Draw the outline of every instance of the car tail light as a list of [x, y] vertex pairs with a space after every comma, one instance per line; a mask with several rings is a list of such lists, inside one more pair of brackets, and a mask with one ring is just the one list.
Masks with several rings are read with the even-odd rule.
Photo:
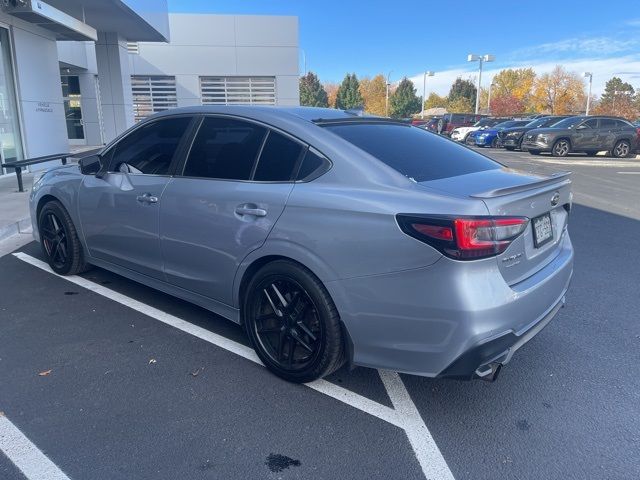
[[471, 260], [485, 258], [498, 255], [506, 250], [513, 240], [523, 233], [529, 221], [527, 217], [484, 216], [472, 217], [452, 217], [436, 216], [438, 217], [399, 214], [397, 218], [398, 224], [403, 232], [434, 247], [449, 257], [459, 260]]

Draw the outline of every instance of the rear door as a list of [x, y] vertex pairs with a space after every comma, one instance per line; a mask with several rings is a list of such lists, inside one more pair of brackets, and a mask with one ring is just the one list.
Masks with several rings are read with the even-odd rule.
[[612, 149], [621, 129], [616, 119], [602, 118], [599, 120], [598, 137], [598, 146], [600, 150], [608, 150]]
[[167, 186], [163, 194], [160, 215], [161, 244], [167, 280], [171, 283], [228, 305], [232, 305], [232, 283], [239, 265], [248, 254], [262, 245], [282, 212], [293, 186], [293, 179], [306, 147], [286, 134], [253, 122], [227, 117], [208, 116], [203, 119], [183, 167]]
[[158, 279], [164, 279], [159, 240], [159, 203], [163, 192], [170, 179], [170, 173], [182, 140], [192, 120], [192, 116], [177, 116], [159, 119], [139, 127], [110, 148], [103, 159], [108, 165], [107, 172], [100, 178], [93, 176], [85, 176], [79, 192], [79, 210], [84, 237], [91, 256]]

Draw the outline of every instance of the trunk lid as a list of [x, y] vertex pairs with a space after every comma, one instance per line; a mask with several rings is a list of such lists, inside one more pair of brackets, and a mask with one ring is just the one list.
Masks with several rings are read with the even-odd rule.
[[[483, 200], [489, 214], [495, 216], [527, 216], [530, 220], [525, 231], [501, 254], [496, 257], [499, 268], [506, 282], [511, 285], [526, 279], [541, 269], [554, 259], [558, 252], [563, 233], [568, 221], [568, 212], [565, 206], [571, 203], [570, 172], [563, 172], [552, 175], [543, 175], [502, 168], [420, 183], [424, 186], [459, 196]], [[547, 214], [550, 218], [552, 238], [543, 244], [535, 245], [533, 220]]]

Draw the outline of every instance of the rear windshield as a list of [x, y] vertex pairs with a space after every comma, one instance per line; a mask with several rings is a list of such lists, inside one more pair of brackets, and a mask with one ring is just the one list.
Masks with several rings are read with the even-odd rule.
[[501, 168], [501, 165], [474, 151], [426, 130], [398, 124], [388, 124], [361, 123], [357, 124], [343, 124], [327, 125], [326, 128], [361, 149], [370, 154], [402, 174], [418, 182], [447, 178], [487, 170]]

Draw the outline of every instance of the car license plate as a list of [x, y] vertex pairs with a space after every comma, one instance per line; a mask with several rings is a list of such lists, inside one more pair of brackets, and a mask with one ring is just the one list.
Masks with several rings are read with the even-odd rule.
[[532, 219], [534, 242], [535, 247], [538, 248], [547, 243], [553, 239], [553, 233], [552, 226], [551, 217], [550, 213], [546, 213], [542, 215]]

